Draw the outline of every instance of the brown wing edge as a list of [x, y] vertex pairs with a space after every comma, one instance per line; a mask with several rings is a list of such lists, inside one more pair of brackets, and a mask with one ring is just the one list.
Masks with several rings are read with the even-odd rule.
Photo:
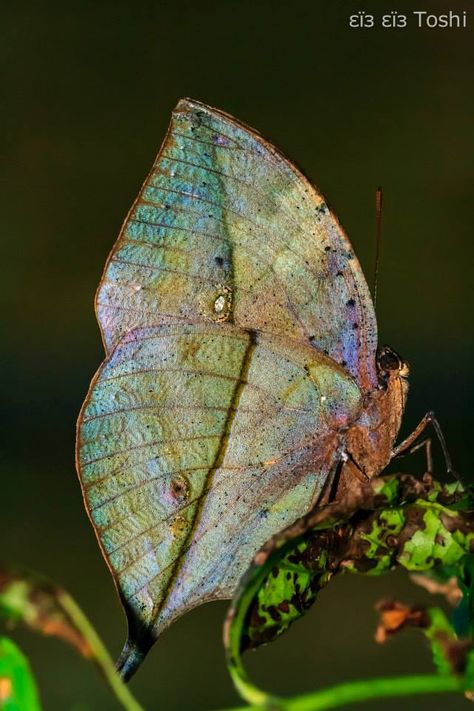
[[85, 510], [91, 524], [100, 551], [109, 571], [126, 619], [127, 629], [127, 637], [123, 648], [116, 662], [116, 668], [124, 681], [128, 681], [137, 670], [155, 642], [156, 638], [153, 633], [153, 629], [142, 623], [138, 618], [120, 589], [118, 579], [109, 560], [107, 553], [102, 543], [99, 532], [93, 520], [91, 515], [84, 485], [82, 480], [79, 459], [81, 443], [81, 436], [80, 432], [84, 412], [89, 402], [91, 394], [105, 366], [110, 360], [116, 349], [120, 347], [122, 341], [121, 340], [105, 358], [93, 376], [77, 419], [76, 428], [75, 466]]

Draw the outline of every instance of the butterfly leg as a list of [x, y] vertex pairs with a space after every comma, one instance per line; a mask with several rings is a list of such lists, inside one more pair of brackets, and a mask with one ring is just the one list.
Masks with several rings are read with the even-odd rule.
[[316, 501], [313, 501], [313, 506], [318, 507], [335, 501], [345, 494], [352, 486], [355, 478], [359, 483], [369, 481], [369, 478], [357, 463], [350, 453], [344, 452], [338, 461], [333, 472], [326, 481], [323, 490]]
[[341, 474], [344, 462], [343, 459], [339, 459], [334, 470], [328, 477], [321, 493], [317, 500], [312, 504], [316, 507], [320, 505], [321, 501], [325, 503], [332, 503], [337, 497], [337, 493], [341, 480]]
[[432, 476], [434, 470], [432, 450], [432, 439], [429, 437], [425, 438], [405, 451], [395, 456], [400, 457], [411, 455], [423, 447], [425, 449], [426, 465], [426, 472]]
[[[418, 438], [430, 424], [433, 428], [441, 446], [445, 462], [447, 473], [461, 482], [461, 478], [453, 468], [451, 459], [441, 427], [433, 411], [431, 411], [425, 414], [425, 415], [417, 426], [410, 435], [392, 450], [392, 458], [393, 458], [414, 452], [413, 446], [418, 447], [415, 443]], [[428, 445], [427, 448], [427, 462], [428, 460]], [[431, 460], [431, 446], [429, 455]], [[423, 444], [419, 442], [419, 447]]]

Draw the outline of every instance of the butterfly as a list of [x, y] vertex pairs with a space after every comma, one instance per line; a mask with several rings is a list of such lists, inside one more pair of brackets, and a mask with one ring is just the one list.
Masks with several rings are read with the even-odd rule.
[[429, 412], [409, 438], [395, 447], [408, 391], [408, 366], [391, 348], [377, 348], [377, 326], [371, 295], [348, 238], [318, 190], [291, 162], [256, 132], [222, 112], [186, 98], [176, 105], [164, 143], [110, 254], [96, 295], [96, 310], [106, 354], [87, 395], [78, 420], [77, 463], [85, 504], [127, 615], [129, 636], [117, 666], [125, 679], [130, 677], [161, 632], [183, 613], [206, 601], [231, 597], [253, 555], [267, 539], [306, 512], [363, 479], [377, 476], [393, 457], [410, 450], [416, 438], [433, 418]]

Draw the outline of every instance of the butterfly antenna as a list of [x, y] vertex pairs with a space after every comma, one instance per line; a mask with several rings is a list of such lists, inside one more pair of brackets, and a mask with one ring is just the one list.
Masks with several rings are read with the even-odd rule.
[[374, 309], [376, 309], [377, 301], [377, 297], [378, 275], [381, 250], [382, 224], [382, 188], [378, 187], [376, 193], [376, 240], [375, 261], [374, 270], [373, 293], [373, 297]]

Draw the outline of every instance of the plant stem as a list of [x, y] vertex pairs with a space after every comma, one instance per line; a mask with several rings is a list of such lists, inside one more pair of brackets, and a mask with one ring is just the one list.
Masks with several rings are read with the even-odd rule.
[[62, 590], [60, 593], [60, 603], [69, 615], [90, 646], [92, 652], [91, 657], [97, 664], [109, 686], [117, 699], [126, 711], [144, 711], [143, 707], [135, 699], [128, 688], [121, 679], [107, 650], [91, 624], [80, 608], [70, 596]]
[[[271, 711], [323, 711], [349, 704], [379, 698], [393, 697], [432, 693], [460, 692], [464, 689], [462, 680], [449, 676], [427, 675], [417, 675], [394, 678], [385, 678], [352, 682], [335, 686], [319, 691], [285, 700], [281, 700], [271, 706]], [[230, 711], [247, 711], [267, 708], [270, 711], [270, 707], [260, 706], [248, 706], [233, 709]]]

